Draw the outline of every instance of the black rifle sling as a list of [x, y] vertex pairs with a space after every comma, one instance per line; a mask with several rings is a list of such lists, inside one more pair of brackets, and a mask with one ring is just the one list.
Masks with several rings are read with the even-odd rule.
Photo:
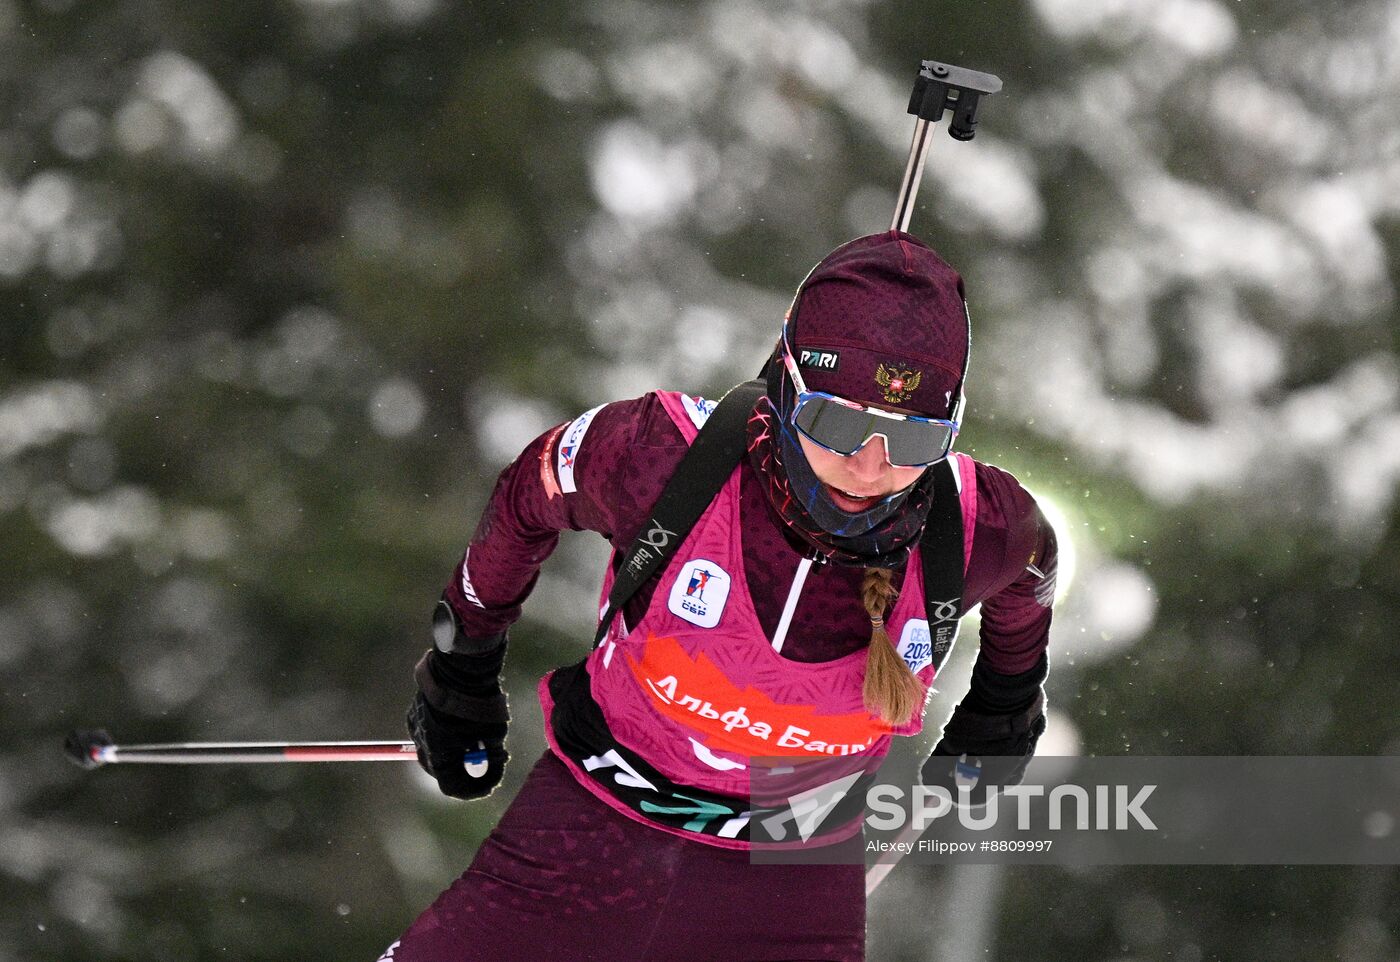
[[962, 597], [964, 589], [964, 532], [960, 494], [955, 477], [956, 459], [951, 456], [934, 466], [934, 489], [932, 502], [920, 544], [926, 611], [929, 627], [933, 669], [937, 672], [951, 649], [962, 612]]
[[601, 644], [615, 616], [646, 581], [664, 567], [737, 466], [746, 450], [746, 425], [750, 414], [765, 389], [764, 382], [756, 379], [737, 385], [724, 395], [681, 460], [635, 540], [621, 558], [615, 570], [615, 578], [594, 641], [594, 648]]

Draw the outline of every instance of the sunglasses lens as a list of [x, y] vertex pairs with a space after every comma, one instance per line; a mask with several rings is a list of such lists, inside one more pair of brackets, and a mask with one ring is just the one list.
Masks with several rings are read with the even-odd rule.
[[888, 436], [888, 457], [893, 466], [922, 466], [937, 461], [946, 455], [953, 439], [952, 429], [946, 425], [930, 422], [895, 422]]
[[852, 409], [825, 398], [810, 398], [797, 409], [795, 425], [813, 441], [839, 454], [848, 455], [855, 453], [865, 441], [870, 423], [873, 419], [869, 414]]
[[920, 420], [894, 420], [851, 408], [825, 397], [806, 397], [799, 403], [794, 419], [795, 426], [812, 441], [836, 453], [848, 456], [855, 453], [875, 433], [886, 436], [888, 458], [893, 466], [920, 466], [932, 463], [945, 456], [953, 439], [953, 428], [940, 423]]

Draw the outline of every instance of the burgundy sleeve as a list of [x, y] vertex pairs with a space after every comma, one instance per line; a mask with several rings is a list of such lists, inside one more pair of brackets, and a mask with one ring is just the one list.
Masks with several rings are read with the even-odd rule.
[[480, 638], [499, 634], [520, 618], [523, 603], [536, 585], [541, 565], [557, 545], [563, 529], [597, 531], [614, 543], [633, 537], [685, 449], [685, 442], [654, 394], [604, 405], [537, 436], [499, 477], [467, 549], [449, 581], [444, 595], [457, 613], [464, 635]]
[[978, 463], [979, 497], [979, 529], [984, 514], [996, 519], [1000, 535], [1000, 563], [982, 603], [979, 658], [995, 673], [1009, 675], [1028, 671], [1038, 663], [1048, 645], [1057, 570], [1057, 546], [1055, 533], [1032, 497], [1008, 472]]

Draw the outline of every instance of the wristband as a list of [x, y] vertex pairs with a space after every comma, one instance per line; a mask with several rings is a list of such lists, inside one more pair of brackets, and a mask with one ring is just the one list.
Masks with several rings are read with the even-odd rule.
[[494, 651], [504, 644], [507, 635], [503, 632], [490, 636], [474, 638], [467, 636], [463, 631], [455, 611], [444, 597], [437, 605], [434, 611], [432, 625], [432, 633], [435, 648], [445, 654], [483, 655]]

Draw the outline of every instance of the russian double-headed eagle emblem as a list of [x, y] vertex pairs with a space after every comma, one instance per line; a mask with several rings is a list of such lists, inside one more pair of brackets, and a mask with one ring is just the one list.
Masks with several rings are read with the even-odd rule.
[[884, 390], [884, 399], [891, 404], [900, 404], [905, 402], [920, 385], [922, 375], [922, 371], [899, 370], [885, 367], [882, 362], [878, 367], [875, 376], [876, 383]]

